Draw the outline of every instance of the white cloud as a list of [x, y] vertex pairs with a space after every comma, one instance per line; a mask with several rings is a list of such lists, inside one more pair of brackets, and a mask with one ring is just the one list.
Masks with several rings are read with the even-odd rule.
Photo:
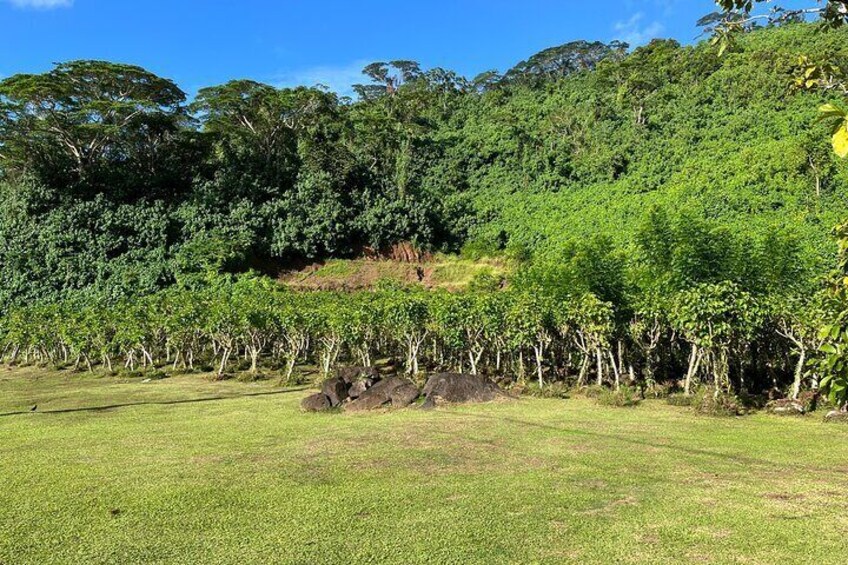
[[335, 66], [327, 65], [286, 72], [275, 78], [274, 84], [279, 87], [313, 86], [322, 85], [343, 96], [354, 96], [352, 85], [366, 83], [370, 80], [362, 74], [362, 69], [372, 61], [359, 60], [345, 65]]
[[629, 19], [625, 21], [619, 21], [614, 24], [615, 38], [628, 43], [632, 47], [643, 45], [662, 34], [665, 29], [662, 23], [658, 21], [654, 21], [649, 23], [643, 22], [644, 18], [644, 14], [640, 12], [635, 14]]
[[[691, 0], [653, 0], [649, 3], [656, 9], [653, 11], [660, 13], [665, 17], [671, 15], [676, 9], [679, 4], [686, 2], [691, 2]], [[648, 0], [625, 0], [625, 9], [629, 12], [639, 9], [644, 9], [646, 4], [649, 4]], [[708, 11], [708, 7], [704, 9]]]
[[41, 9], [45, 10], [64, 7], [69, 7], [73, 5], [74, 0], [6, 0], [18, 8], [24, 8]]

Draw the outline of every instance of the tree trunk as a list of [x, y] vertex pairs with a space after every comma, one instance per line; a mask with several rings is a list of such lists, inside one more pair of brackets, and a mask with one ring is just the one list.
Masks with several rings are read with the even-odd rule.
[[230, 354], [230, 348], [222, 348], [222, 354], [218, 372], [218, 378], [222, 378], [225, 372]]
[[620, 390], [620, 370], [616, 363], [616, 361], [612, 351], [609, 351], [609, 356], [614, 375], [614, 382], [615, 390], [618, 391]]
[[692, 380], [697, 370], [700, 359], [700, 353], [698, 347], [693, 344], [688, 369], [686, 376], [684, 388], [684, 394], [688, 397], [691, 393], [691, 386]]
[[543, 364], [544, 346], [541, 344], [536, 344], [534, 347], [536, 365], [536, 369], [539, 386], [541, 389], [544, 385], [543, 376]]
[[286, 367], [283, 375], [278, 382], [278, 386], [289, 386], [291, 382], [291, 377], [292, 377], [297, 358], [297, 354], [295, 354], [288, 357], [286, 361]]
[[603, 356], [602, 352], [600, 348], [596, 348], [597, 373], [597, 386], [602, 386], [604, 377], [603, 368]]
[[255, 375], [258, 371], [258, 359], [260, 354], [260, 350], [254, 347], [250, 347], [249, 352], [251, 361], [251, 365], [250, 372]]
[[585, 353], [583, 359], [578, 377], [577, 386], [579, 387], [584, 385], [587, 373], [589, 368], [590, 362], [590, 356]]
[[524, 364], [523, 351], [519, 349], [518, 366], [518, 376], [519, 382], [523, 383], [525, 380], [525, 368]]
[[806, 350], [802, 347], [799, 352], [799, 359], [795, 371], [792, 392], [792, 399], [797, 400], [800, 394], [801, 383], [803, 375], [803, 371], [806, 359]]

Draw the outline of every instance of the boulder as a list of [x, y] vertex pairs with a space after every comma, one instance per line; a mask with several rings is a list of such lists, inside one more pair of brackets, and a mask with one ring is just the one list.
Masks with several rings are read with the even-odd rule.
[[421, 408], [429, 409], [444, 403], [490, 402], [503, 393], [497, 385], [485, 377], [478, 375], [444, 373], [431, 376], [422, 391], [427, 400]]
[[411, 394], [410, 386], [415, 388], [417, 398], [417, 387], [408, 379], [397, 377], [390, 377], [376, 383], [372, 386], [360, 394], [358, 398], [352, 402], [346, 405], [346, 410], [354, 412], [371, 410], [379, 408], [393, 401], [393, 394], [399, 389], [404, 388], [408, 389], [403, 393], [398, 393], [398, 402], [402, 401], [404, 397]]
[[844, 411], [831, 411], [826, 415], [825, 420], [827, 422], [833, 422], [848, 423], [848, 412]]
[[340, 406], [348, 397], [348, 384], [340, 377], [335, 377], [330, 379], [329, 379], [323, 383], [321, 393], [327, 397], [332, 407]]
[[770, 402], [767, 406], [767, 411], [775, 415], [788, 416], [796, 416], [803, 415], [807, 412], [804, 406], [800, 401], [789, 399], [782, 399]]
[[420, 395], [419, 388], [410, 382], [394, 389], [390, 395], [392, 407], [397, 408], [404, 408], [410, 405], [417, 400]]
[[346, 383], [351, 384], [359, 380], [369, 378], [376, 382], [380, 377], [380, 373], [375, 367], [350, 366], [338, 368], [335, 372], [335, 376], [342, 379]]
[[301, 405], [302, 409], [307, 412], [318, 412], [327, 410], [331, 408], [330, 400], [322, 393], [318, 393], [307, 397], [302, 400]]
[[373, 385], [375, 381], [369, 377], [365, 379], [361, 379], [356, 381], [351, 384], [348, 390], [348, 394], [351, 399], [356, 399], [360, 397], [363, 393]]

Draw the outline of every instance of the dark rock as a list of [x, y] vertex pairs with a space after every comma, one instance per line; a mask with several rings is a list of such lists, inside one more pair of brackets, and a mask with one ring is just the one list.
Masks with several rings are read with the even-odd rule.
[[392, 407], [399, 408], [403, 408], [408, 406], [414, 402], [420, 395], [420, 390], [413, 383], [409, 382], [394, 389], [391, 394], [391, 401]]
[[375, 381], [369, 377], [365, 379], [361, 379], [351, 384], [349, 390], [348, 388], [348, 393], [351, 399], [355, 399], [360, 397], [363, 393], [373, 385]]
[[804, 415], [806, 412], [804, 405], [798, 401], [790, 399], [781, 399], [770, 402], [767, 406], [767, 411], [775, 415], [790, 416], [795, 416]]
[[338, 368], [335, 372], [336, 377], [341, 379], [346, 383], [351, 384], [359, 380], [369, 378], [373, 380], [376, 380], [380, 378], [380, 373], [375, 367], [350, 366]]
[[330, 400], [322, 393], [317, 393], [303, 399], [301, 406], [304, 411], [309, 412], [318, 412], [327, 410], [331, 408]]
[[[355, 400], [346, 406], [345, 410], [354, 412], [371, 410], [379, 408], [391, 402], [393, 393], [399, 388], [409, 386], [415, 387], [414, 383], [407, 379], [399, 377], [390, 377], [376, 383], [365, 391]], [[405, 394], [412, 394], [408, 392]]]
[[348, 385], [341, 377], [335, 377], [330, 379], [329, 379], [323, 383], [321, 392], [329, 399], [330, 404], [334, 407], [341, 405], [348, 397]]
[[848, 412], [842, 411], [831, 411], [826, 415], [825, 420], [827, 422], [833, 422], [848, 423]]
[[442, 373], [431, 376], [428, 380], [423, 390], [423, 394], [427, 399], [422, 408], [428, 409], [444, 403], [489, 402], [498, 397], [502, 392], [497, 385], [485, 377], [478, 375]]

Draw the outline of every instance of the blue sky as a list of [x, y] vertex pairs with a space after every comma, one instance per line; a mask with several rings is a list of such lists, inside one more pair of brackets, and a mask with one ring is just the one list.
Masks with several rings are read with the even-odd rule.
[[104, 59], [141, 65], [176, 82], [188, 92], [236, 78], [250, 78], [282, 86], [323, 83], [344, 94], [352, 83], [360, 81], [359, 70], [370, 61], [404, 58], [418, 60], [426, 67], [444, 66], [470, 77], [492, 68], [504, 70], [543, 48], [578, 39], [603, 40], [621, 39], [638, 45], [658, 36], [691, 42], [698, 32], [693, 22], [715, 8], [712, 0], [435, 0], [419, 1], [355, 0], [0, 0], [0, 76], [48, 70], [52, 62], [76, 59]]

